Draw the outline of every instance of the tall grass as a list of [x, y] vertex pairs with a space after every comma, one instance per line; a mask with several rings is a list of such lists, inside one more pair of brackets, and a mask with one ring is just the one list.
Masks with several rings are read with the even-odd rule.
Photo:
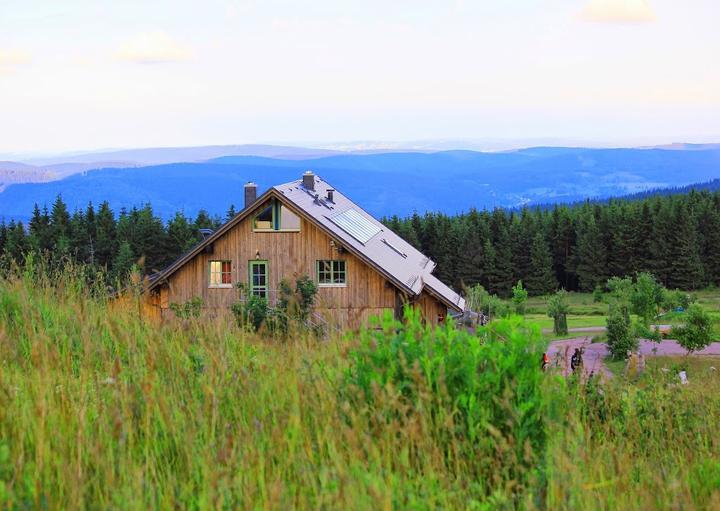
[[716, 429], [720, 421], [720, 382], [714, 377], [677, 389], [660, 376], [635, 383], [616, 381], [598, 390], [539, 373], [538, 331], [512, 321], [500, 323], [474, 337], [449, 327], [432, 332], [413, 320], [405, 327], [386, 320], [380, 330], [328, 341], [300, 338], [287, 342], [267, 341], [224, 321], [204, 319], [158, 325], [143, 319], [137, 299], [111, 300], [85, 282], [80, 271], [69, 270], [49, 276], [33, 267], [0, 280], [0, 508], [21, 509], [173, 509], [293, 509], [604, 509], [711, 508], [720, 502], [720, 447]]

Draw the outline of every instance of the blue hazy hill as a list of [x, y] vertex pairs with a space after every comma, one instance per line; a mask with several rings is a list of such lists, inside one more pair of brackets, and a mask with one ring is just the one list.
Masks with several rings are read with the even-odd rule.
[[194, 216], [200, 208], [222, 216], [230, 204], [242, 207], [244, 182], [255, 181], [261, 191], [272, 185], [298, 179], [305, 170], [311, 169], [377, 216], [432, 211], [455, 213], [473, 208], [510, 207], [616, 196], [669, 187], [679, 187], [720, 177], [720, 149], [699, 150], [538, 148], [510, 152], [484, 153], [469, 151], [449, 151], [433, 153], [344, 154], [319, 158], [290, 160], [250, 156], [227, 156], [200, 163], [177, 163], [134, 168], [93, 170], [48, 183], [14, 184], [0, 194], [0, 218], [27, 219], [35, 203], [51, 204], [59, 193], [72, 209], [85, 207], [90, 200], [96, 204], [107, 199], [115, 211], [151, 202], [157, 213], [166, 218], [180, 210]]

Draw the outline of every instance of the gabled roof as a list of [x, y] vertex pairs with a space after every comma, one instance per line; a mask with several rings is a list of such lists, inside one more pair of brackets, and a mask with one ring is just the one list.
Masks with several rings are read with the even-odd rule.
[[[413, 296], [418, 296], [426, 285], [450, 308], [464, 310], [464, 299], [431, 274], [437, 264], [415, 248], [319, 177], [314, 176], [314, 191], [304, 188], [302, 179], [273, 187], [294, 205], [339, 239], [347, 249], [361, 254], [377, 268], [382, 268], [383, 272], [393, 277], [396, 285]], [[333, 200], [328, 199], [328, 190], [332, 190]]]
[[[463, 311], [465, 307], [465, 300], [433, 275], [434, 262], [317, 176], [314, 176], [314, 190], [305, 189], [302, 179], [273, 187], [258, 198], [254, 205], [259, 206], [273, 196], [319, 227], [346, 249], [378, 271], [400, 289], [412, 297], [418, 297], [424, 288], [451, 309]], [[149, 285], [149, 289], [156, 287], [178, 269], [255, 210], [254, 206], [245, 209], [203, 241], [168, 267]], [[328, 191], [332, 191], [333, 200], [328, 199]]]

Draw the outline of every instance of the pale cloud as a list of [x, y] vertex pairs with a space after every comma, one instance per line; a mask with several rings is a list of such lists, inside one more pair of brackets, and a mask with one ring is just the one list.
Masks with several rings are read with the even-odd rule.
[[647, 0], [591, 0], [580, 14], [581, 18], [586, 21], [606, 23], [637, 23], [654, 21], [656, 17], [654, 12]]
[[0, 68], [7, 68], [28, 63], [31, 59], [29, 54], [23, 51], [10, 49], [6, 50], [0, 49]]
[[192, 52], [187, 48], [180, 45], [169, 35], [162, 31], [151, 32], [138, 34], [121, 45], [116, 53], [116, 57], [121, 60], [131, 62], [145, 64], [153, 64], [175, 62], [186, 60], [192, 56]]

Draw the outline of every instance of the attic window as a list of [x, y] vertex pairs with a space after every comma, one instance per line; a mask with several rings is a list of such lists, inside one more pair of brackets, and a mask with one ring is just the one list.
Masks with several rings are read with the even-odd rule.
[[300, 218], [283, 204], [274, 200], [265, 205], [254, 218], [253, 227], [254, 231], [267, 232], [275, 231], [294, 232], [300, 231]]

